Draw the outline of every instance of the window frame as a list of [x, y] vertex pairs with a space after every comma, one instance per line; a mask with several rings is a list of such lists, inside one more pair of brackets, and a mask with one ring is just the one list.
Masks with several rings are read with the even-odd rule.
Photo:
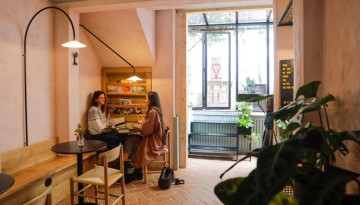
[[[235, 15], [236, 21], [235, 23], [213, 24], [209, 24], [205, 13], [203, 13], [204, 19], [207, 25], [188, 25], [188, 32], [195, 32], [203, 34], [202, 39], [203, 43], [202, 52], [202, 64], [203, 68], [202, 73], [203, 73], [202, 94], [202, 107], [194, 107], [191, 109], [196, 110], [229, 110], [231, 107], [231, 55], [230, 57], [231, 49], [231, 43], [229, 46], [229, 77], [229, 107], [206, 107], [207, 101], [207, 85], [206, 78], [204, 78], [204, 72], [207, 64], [206, 60], [206, 48], [207, 44], [205, 44], [206, 38], [206, 33], [216, 33], [209, 31], [199, 31], [189, 30], [192, 28], [199, 28], [218, 27], [231, 26], [235, 27], [235, 31], [236, 35], [235, 38], [236, 44], [235, 53], [236, 61], [235, 76], [236, 74], [235, 81], [235, 91], [236, 95], [238, 94], [239, 76], [239, 58], [238, 53], [239, 55], [238, 38], [239, 40], [238, 31], [239, 28], [245, 26], [253, 26], [266, 25], [266, 31], [267, 61], [266, 59], [267, 65], [266, 91], [268, 95], [269, 93], [270, 85], [269, 87], [270, 79], [269, 71], [270, 69], [270, 58], [269, 60], [270, 52], [270, 26], [273, 25], [273, 21], [269, 21], [273, 11], [269, 10], [267, 17], [267, 22], [260, 22], [238, 23], [238, 13], [236, 10]], [[230, 43], [230, 37], [228, 42]]]

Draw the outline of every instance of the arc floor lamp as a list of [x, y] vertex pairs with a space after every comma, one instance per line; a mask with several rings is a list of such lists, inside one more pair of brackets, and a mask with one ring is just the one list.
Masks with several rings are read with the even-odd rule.
[[73, 23], [68, 14], [63, 10], [57, 7], [45, 7], [37, 12], [31, 19], [28, 25], [27, 26], [24, 38], [24, 42], [23, 49], [24, 47], [23, 57], [24, 67], [23, 65], [24, 79], [24, 92], [25, 116], [25, 146], [28, 146], [28, 132], [27, 113], [27, 92], [26, 73], [26, 44], [27, 34], [30, 26], [35, 17], [41, 12], [48, 9], [56, 9], [60, 11], [66, 15], [70, 22], [72, 27], [73, 35], [73, 40], [70, 41], [61, 45], [64, 47], [80, 48], [85, 47], [87, 46], [79, 42], [75, 39], [75, 31]]

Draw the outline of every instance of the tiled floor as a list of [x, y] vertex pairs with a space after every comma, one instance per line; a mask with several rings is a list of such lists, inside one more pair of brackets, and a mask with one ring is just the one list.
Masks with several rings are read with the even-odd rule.
[[[179, 185], [173, 185], [169, 190], [162, 190], [158, 187], [157, 182], [159, 174], [148, 174], [148, 184], [143, 184], [142, 181], [137, 181], [126, 185], [126, 204], [136, 205], [159, 204], [167, 205], [180, 204], [185, 205], [222, 204], [215, 195], [213, 191], [216, 184], [221, 181], [219, 177], [222, 172], [232, 165], [235, 161], [230, 161], [214, 160], [189, 158], [188, 164], [188, 168], [176, 171], [175, 176], [178, 178], [185, 180], [185, 184]], [[241, 162], [224, 176], [223, 180], [230, 178], [242, 176], [247, 176], [256, 166], [256, 158], [253, 158], [251, 162], [247, 161]], [[110, 187], [110, 193], [121, 193], [120, 184], [115, 184]], [[70, 205], [70, 199], [68, 197], [56, 205]], [[122, 204], [121, 201], [116, 204]], [[100, 204], [104, 204], [102, 200]], [[90, 201], [94, 201], [91, 198]]]

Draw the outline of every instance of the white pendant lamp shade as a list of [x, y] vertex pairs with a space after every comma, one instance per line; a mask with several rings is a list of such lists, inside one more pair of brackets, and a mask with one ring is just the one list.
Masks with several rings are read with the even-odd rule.
[[80, 48], [86, 47], [86, 45], [79, 42], [75, 39], [73, 40], [72, 40], [66, 43], [62, 44], [63, 47]]
[[134, 75], [134, 76], [131, 77], [126, 80], [138, 81], [136, 80], [142, 80], [142, 79]]

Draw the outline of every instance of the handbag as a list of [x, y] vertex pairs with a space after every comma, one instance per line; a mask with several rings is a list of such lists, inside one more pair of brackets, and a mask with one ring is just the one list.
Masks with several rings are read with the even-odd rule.
[[176, 186], [177, 185], [179, 184], [183, 184], [186, 182], [183, 180], [179, 180], [181, 179], [175, 178], [175, 176], [174, 169], [169, 167], [168, 164], [165, 164], [164, 168], [163, 168], [158, 181], [158, 185], [160, 189], [168, 189], [170, 188], [172, 183], [175, 181]]

